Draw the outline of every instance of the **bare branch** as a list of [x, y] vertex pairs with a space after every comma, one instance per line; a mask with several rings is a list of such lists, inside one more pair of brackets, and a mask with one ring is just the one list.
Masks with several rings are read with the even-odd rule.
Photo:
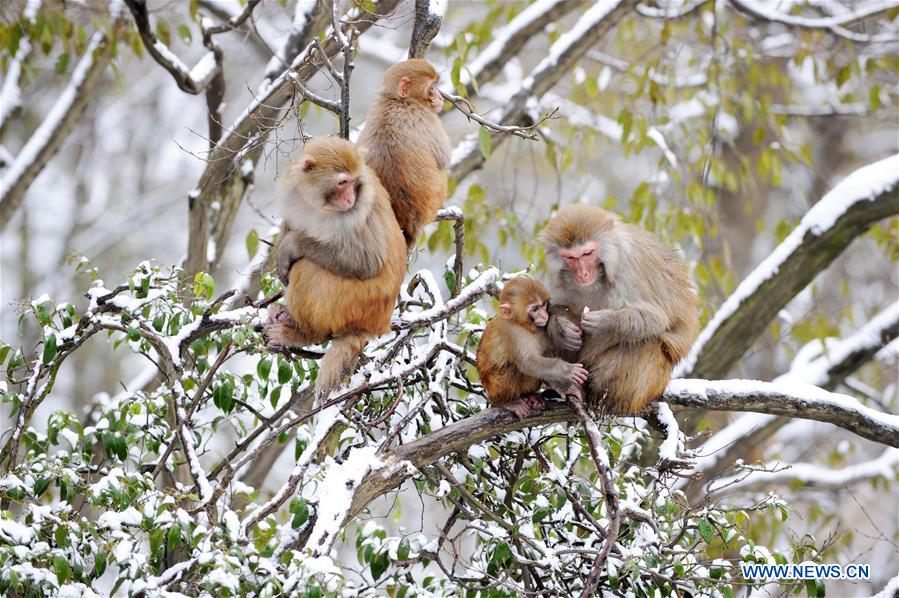
[[415, 19], [409, 49], [409, 58], [426, 58], [429, 47], [433, 39], [439, 31], [442, 21], [442, 15], [434, 14], [431, 0], [415, 0]]
[[476, 113], [470, 102], [461, 96], [451, 94], [441, 91], [441, 95], [447, 100], [451, 102], [455, 108], [464, 114], [469, 121], [475, 121], [491, 132], [502, 134], [509, 134], [531, 140], [537, 140], [539, 137], [536, 131], [546, 120], [553, 118], [559, 108], [557, 108], [546, 114], [536, 122], [527, 126], [511, 125], [503, 125], [490, 121]]
[[860, 43], [880, 43], [893, 42], [899, 40], [899, 36], [895, 34], [871, 35], [859, 33], [849, 30], [846, 26], [872, 16], [899, 8], [899, 2], [879, 2], [838, 17], [815, 18], [796, 16], [772, 10], [762, 3], [755, 3], [744, 0], [729, 0], [730, 4], [739, 11], [755, 19], [760, 20], [780, 23], [794, 28], [816, 30], [824, 30], [843, 38]]

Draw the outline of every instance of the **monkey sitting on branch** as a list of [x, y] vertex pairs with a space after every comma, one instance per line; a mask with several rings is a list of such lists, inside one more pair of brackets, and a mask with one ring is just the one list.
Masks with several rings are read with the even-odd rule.
[[[548, 306], [549, 294], [543, 285], [528, 275], [509, 280], [502, 289], [498, 314], [490, 320], [481, 338], [476, 357], [477, 367], [481, 382], [491, 404], [510, 411], [522, 419], [540, 411], [544, 406], [543, 398], [536, 394], [544, 382], [562, 395], [573, 395], [580, 399], [580, 386], [587, 379], [588, 371], [579, 363], [569, 363], [558, 357], [546, 357], [555, 350], [546, 332], [546, 327], [550, 317]], [[567, 348], [576, 350], [579, 344], [571, 339], [578, 337], [577, 327], [566, 321], [567, 338], [559, 340], [568, 344]]]
[[[284, 224], [293, 234], [284, 235], [280, 243], [300, 243], [302, 252], [310, 258], [297, 261], [290, 267], [284, 305], [271, 308], [264, 332], [270, 347], [298, 348], [332, 339], [331, 346], [321, 363], [315, 391], [321, 397], [336, 388], [369, 339], [389, 331], [391, 317], [406, 269], [406, 245], [385, 190], [376, 175], [365, 163], [363, 153], [352, 142], [335, 137], [322, 137], [309, 140], [299, 158], [293, 163], [279, 183], [279, 196]], [[377, 270], [372, 277], [362, 281], [354, 274], [361, 260]], [[316, 256], [329, 255], [332, 259], [330, 267], [323, 267]]]
[[[697, 335], [698, 323], [696, 296], [684, 265], [674, 251], [666, 247], [652, 234], [636, 226], [622, 223], [619, 218], [596, 206], [577, 204], [561, 208], [540, 233], [548, 269], [548, 285], [555, 302], [568, 307], [570, 313], [580, 316], [580, 327], [583, 333], [582, 345], [575, 358], [590, 371], [583, 397], [588, 406], [613, 414], [638, 414], [652, 400], [660, 396], [669, 382], [672, 369], [688, 352]], [[554, 343], [562, 343], [566, 337], [576, 338], [554, 318], [547, 329]]]
[[[391, 206], [410, 252], [424, 227], [434, 220], [447, 195], [447, 176], [445, 169], [449, 161], [451, 149], [449, 139], [437, 114], [442, 109], [443, 99], [437, 85], [439, 76], [434, 66], [424, 59], [411, 59], [391, 66], [384, 74], [384, 87], [368, 111], [366, 125], [359, 139], [359, 146], [366, 150], [366, 163], [377, 175], [389, 197]], [[291, 265], [302, 258], [311, 259], [327, 270], [361, 280], [372, 278], [380, 272], [382, 264], [377, 253], [363, 249], [357, 255], [349, 256], [323, 251], [290, 227], [286, 227], [275, 253], [277, 272], [282, 281], [286, 284]]]

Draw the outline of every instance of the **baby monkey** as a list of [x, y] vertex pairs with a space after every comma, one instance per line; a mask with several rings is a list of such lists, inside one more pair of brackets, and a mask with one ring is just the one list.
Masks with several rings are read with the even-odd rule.
[[[549, 293], [541, 283], [528, 275], [507, 281], [500, 295], [499, 313], [487, 324], [477, 351], [477, 369], [483, 386], [492, 405], [506, 409], [523, 419], [541, 410], [545, 403], [536, 393], [544, 382], [562, 395], [580, 396], [580, 387], [588, 378], [588, 371], [579, 363], [569, 363], [560, 358], [547, 356], [557, 351], [551, 344], [545, 328], [549, 320]], [[564, 325], [571, 326], [571, 322], [566, 320]]]

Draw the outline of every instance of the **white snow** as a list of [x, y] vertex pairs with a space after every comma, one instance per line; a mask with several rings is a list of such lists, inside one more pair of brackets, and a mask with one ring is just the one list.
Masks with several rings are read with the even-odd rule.
[[32, 528], [12, 520], [0, 519], [0, 538], [7, 542], [22, 545], [31, 543], [35, 536], [35, 532]]
[[142, 515], [133, 505], [121, 512], [111, 511], [107, 511], [101, 514], [98, 520], [98, 526], [105, 527], [115, 530], [120, 530], [124, 526], [139, 526], [142, 520]]
[[686, 358], [679, 364], [674, 373], [674, 377], [686, 376], [692, 369], [703, 347], [723, 323], [733, 315], [744, 301], [755, 293], [761, 285], [778, 273], [781, 265], [802, 245], [807, 234], [820, 236], [832, 227], [839, 218], [850, 208], [860, 202], [873, 200], [877, 196], [899, 184], [899, 153], [856, 170], [840, 182], [806, 213], [799, 224], [781, 244], [754, 270], [743, 281], [718, 310], [702, 332]]
[[667, 432], [666, 438], [659, 447], [659, 459], [673, 461], [678, 458], [679, 436], [679, 427], [672, 411], [668, 405], [662, 401], [657, 401], [657, 412], [660, 420], [665, 424]]

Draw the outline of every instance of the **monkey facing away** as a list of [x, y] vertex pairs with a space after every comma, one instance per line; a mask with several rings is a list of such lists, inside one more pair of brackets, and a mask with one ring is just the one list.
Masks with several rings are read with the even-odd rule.
[[[661, 395], [668, 384], [673, 366], [687, 354], [699, 331], [696, 298], [684, 265], [674, 251], [666, 247], [652, 234], [639, 227], [622, 223], [619, 218], [596, 206], [577, 204], [561, 208], [540, 233], [548, 269], [548, 283], [555, 302], [566, 305], [572, 313], [579, 314], [583, 338], [577, 358], [590, 372], [585, 389], [585, 400], [590, 405], [614, 414], [634, 414], [643, 410], [647, 403]], [[553, 321], [547, 331], [556, 343], [572, 334]]]
[[[522, 419], [543, 408], [543, 400], [535, 394], [544, 382], [562, 394], [580, 395], [579, 387], [586, 380], [588, 373], [581, 364], [567, 362], [560, 358], [544, 356], [552, 350], [545, 328], [550, 318], [548, 307], [549, 294], [543, 285], [531, 277], [525, 276], [509, 280], [501, 291], [499, 312], [488, 324], [481, 338], [476, 359], [479, 376], [491, 405], [509, 410]], [[570, 335], [575, 336], [574, 330], [569, 330]]]
[[[442, 108], [443, 100], [437, 85], [439, 76], [432, 64], [422, 59], [411, 59], [391, 66], [385, 73], [383, 90], [368, 111], [367, 122], [358, 143], [366, 151], [365, 162], [374, 170], [389, 196], [393, 212], [406, 240], [407, 248], [410, 252], [424, 225], [434, 220], [447, 195], [447, 168], [451, 150], [450, 142], [437, 114]], [[381, 254], [363, 247], [353, 254], [333, 253], [300, 232], [285, 226], [275, 254], [277, 273], [286, 285], [291, 265], [299, 259], [310, 259], [329, 271], [348, 277], [363, 280], [374, 277], [382, 269]]]
[[[285, 292], [286, 306], [272, 309], [264, 331], [270, 346], [301, 347], [336, 337], [321, 364], [316, 389], [320, 395], [334, 389], [370, 338], [389, 331], [391, 316], [405, 271], [407, 254], [404, 239], [391, 209], [387, 195], [373, 171], [365, 164], [362, 152], [349, 141], [334, 137], [322, 137], [308, 141], [299, 159], [291, 165], [279, 184], [282, 214], [288, 230], [297, 233], [289, 242], [300, 242], [302, 251], [311, 256], [323, 251], [334, 257], [331, 268], [322, 267], [314, 258], [299, 260], [290, 267], [288, 283]], [[359, 255], [378, 267], [377, 273], [365, 280], [358, 279], [352, 268]]]

